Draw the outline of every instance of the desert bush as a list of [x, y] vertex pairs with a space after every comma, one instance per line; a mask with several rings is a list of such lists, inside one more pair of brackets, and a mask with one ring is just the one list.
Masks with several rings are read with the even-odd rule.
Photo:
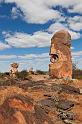
[[17, 72], [16, 74], [17, 78], [22, 79], [23, 80], [27, 78], [28, 74], [29, 73], [25, 70], [20, 71], [22, 72]]
[[0, 72], [0, 78], [4, 77], [3, 76], [3, 73]]
[[73, 76], [71, 76], [75, 79], [82, 79], [82, 70], [78, 69], [74, 70], [73, 71]]
[[9, 77], [9, 72], [7, 72], [1, 73], [0, 71], [0, 78]]
[[38, 74], [41, 74], [44, 75], [48, 73], [46, 71], [36, 70], [37, 75]]

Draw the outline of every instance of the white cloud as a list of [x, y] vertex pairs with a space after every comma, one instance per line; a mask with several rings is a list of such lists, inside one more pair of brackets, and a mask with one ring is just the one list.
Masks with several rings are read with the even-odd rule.
[[[5, 71], [9, 71], [10, 65], [12, 63], [14, 62], [12, 61], [19, 63], [19, 71], [24, 70], [29, 70], [30, 67], [33, 67], [35, 71], [36, 70], [38, 69], [43, 70], [48, 70], [49, 69], [49, 65], [50, 61], [49, 53], [40, 53], [42, 54], [38, 53], [40, 54], [32, 54], [20, 55], [22, 56], [18, 55], [20, 56], [12, 55], [0, 55], [1, 60], [0, 61], [0, 66], [3, 68], [0, 68], [0, 71], [5, 72]], [[81, 68], [82, 68], [82, 63], [81, 62], [82, 58], [81, 60], [82, 52], [82, 51], [74, 51], [76, 52], [72, 52], [72, 60], [75, 62], [77, 62], [77, 66]], [[8, 60], [9, 57], [9, 62]]]
[[6, 38], [10, 37], [11, 36], [10, 33], [11, 32], [3, 31], [2, 30], [2, 35]]
[[71, 29], [75, 31], [79, 31], [82, 30], [82, 23], [76, 22], [78, 23], [72, 23], [69, 25]]
[[[12, 61], [19, 63], [19, 70], [25, 70], [23, 69], [27, 70], [31, 67], [33, 67], [35, 71], [36, 70], [38, 69], [43, 70], [48, 70], [49, 67], [48, 66], [50, 62], [50, 60], [49, 53], [40, 53], [42, 54], [38, 53], [40, 54], [32, 54], [20, 55], [22, 56], [18, 55], [20, 56], [12, 55], [0, 55], [0, 66], [3, 68], [0, 68], [0, 71], [5, 72], [5, 71], [9, 71], [10, 65], [12, 63], [14, 62]], [[77, 62], [77, 66], [81, 68], [82, 68], [82, 63], [81, 62], [82, 58], [81, 60], [82, 52], [82, 51], [74, 51], [76, 52], [72, 52], [72, 60], [75, 62]]]
[[[51, 7], [55, 7], [54, 8], [58, 5], [63, 7], [64, 8], [65, 8], [70, 11], [70, 7], [72, 12], [73, 11], [78, 13], [79, 13], [79, 10], [78, 9], [81, 9], [82, 10], [81, 8], [82, 4], [82, 0], [62, 0], [64, 1], [60, 0], [46, 0], [48, 1], [43, 0], [39, 1], [41, 0], [5, 0], [6, 3], [11, 3], [15, 2], [17, 6], [12, 8], [13, 17], [16, 16], [16, 17], [20, 15], [19, 9], [23, 12], [22, 19], [23, 19], [27, 22], [37, 24], [43, 24], [49, 21], [49, 20], [53, 20], [57, 23], [51, 25], [49, 29], [49, 31], [52, 31], [54, 33], [59, 30], [64, 29], [68, 30], [71, 34], [73, 40], [75, 39], [79, 39], [81, 36], [82, 35], [78, 32], [82, 30], [82, 16], [76, 15], [78, 16], [73, 17], [69, 17], [65, 16], [63, 11], [56, 10]], [[32, 42], [31, 46], [35, 46], [36, 42], [34, 45], [35, 40], [33, 41], [33, 36], [34, 38], [35, 39], [35, 32], [31, 37], [29, 34], [28, 38], [30, 40], [34, 42]], [[17, 43], [16, 41], [16, 43], [12, 41], [13, 45], [17, 47], [21, 46], [21, 41]], [[40, 43], [40, 45], [38, 46], [44, 45], [40, 42], [39, 42], [36, 44]], [[63, 24], [59, 23], [63, 21], [64, 22]], [[74, 8], [78, 8], [77, 9], [74, 11]], [[11, 39], [13, 40], [15, 40], [17, 39], [14, 37], [15, 39]], [[23, 47], [25, 47], [24, 44]], [[27, 42], [26, 45], [27, 47]], [[45, 42], [44, 44], [46, 44]], [[29, 44], [28, 46], [30, 46]]]
[[78, 31], [78, 33], [71, 30], [67, 27], [67, 24], [55, 23], [51, 25], [48, 29], [48, 31], [54, 34], [56, 32], [60, 30], [66, 29], [64, 30], [66, 30], [71, 34], [72, 40], [78, 39], [82, 36], [81, 35]]
[[74, 30], [75, 31], [81, 31], [82, 29], [82, 16], [75, 16], [67, 19], [69, 20], [67, 21], [70, 29]]
[[82, 56], [82, 51], [75, 51], [77, 52], [73, 52], [72, 55], [76, 57], [77, 56], [78, 57]]
[[16, 6], [21, 9], [21, 10], [24, 14], [24, 18], [27, 22], [34, 23], [38, 23], [43, 24], [50, 20], [55, 19], [61, 18], [60, 17], [60, 13], [58, 11], [54, 10], [48, 6], [47, 6], [45, 1], [44, 0], [40, 1], [36, 0], [5, 0], [5, 1], [10, 3], [14, 2], [18, 5]]
[[0, 62], [2, 60], [15, 59], [18, 57], [15, 55], [0, 55]]
[[40, 59], [44, 61], [44, 59], [49, 58], [49, 53], [44, 53], [40, 54], [29, 54], [21, 56], [18, 56], [18, 58], [23, 59], [33, 59], [34, 60], [35, 59], [39, 59], [40, 61]]
[[76, 15], [76, 16], [68, 18], [68, 22], [82, 22], [82, 16]]
[[82, 51], [74, 51], [76, 52], [72, 52], [72, 60], [75, 64], [76, 62], [77, 67], [80, 69], [82, 69]]
[[12, 35], [8, 33], [6, 33], [5, 37], [5, 41], [9, 46], [19, 48], [23, 48], [38, 47], [46, 47], [50, 46], [51, 39], [54, 33], [57, 31], [64, 29], [66, 30], [71, 34], [72, 40], [78, 39], [82, 36], [81, 35], [79, 32], [75, 32], [71, 30], [70, 30], [62, 24], [60, 23], [55, 23], [51, 25], [47, 30], [47, 32], [43, 31], [39, 31], [35, 32], [32, 34], [23, 33], [17, 32], [16, 33]]
[[62, 0], [64, 1], [60, 0], [47, 0], [49, 1], [48, 4], [52, 3], [51, 4], [52, 6], [56, 5], [60, 5], [60, 6], [68, 8], [68, 7], [77, 5], [78, 4], [82, 3], [82, 1], [80, 0], [76, 1], [78, 0]]
[[5, 2], [11, 3], [15, 2], [17, 6], [18, 9], [19, 7], [24, 14], [24, 18], [27, 22], [34, 23], [38, 23], [43, 24], [50, 20], [54, 20], [58, 19], [57, 20], [61, 18], [61, 12], [57, 12], [59, 11], [53, 9], [52, 7], [57, 7], [55, 6], [59, 5], [66, 8], [70, 8], [70, 6], [72, 7], [71, 10], [68, 11], [79, 12], [77, 13], [82, 12], [82, 0], [62, 0], [64, 1], [60, 0], [46, 0], [48, 1], [43, 0], [39, 1], [41, 0], [5, 0]]
[[48, 29], [49, 32], [53, 33], [63, 29], [67, 29], [66, 28], [63, 24], [59, 23], [53, 23], [53, 25], [52, 23]]
[[52, 35], [47, 32], [43, 32], [37, 31], [39, 32], [35, 32], [33, 35], [24, 33], [15, 33], [15, 34], [10, 36], [7, 38], [5, 38], [5, 41], [11, 46], [18, 48], [22, 48], [37, 47], [45, 47], [50, 45], [50, 40]]
[[0, 68], [1, 73], [2, 72], [9, 71], [10, 65], [11, 63], [15, 62], [19, 63], [19, 70], [24, 70], [25, 69], [26, 70], [30, 68], [31, 67], [33, 67], [35, 71], [36, 70], [38, 69], [43, 70], [48, 70], [49, 60], [49, 54], [47, 53], [42, 53], [40, 54], [32, 54], [20, 55], [22, 56], [18, 55], [20, 56], [12, 55], [0, 55], [0, 66], [3, 68]]
[[4, 43], [0, 42], [0, 50], [6, 49], [10, 48], [10, 46]]
[[4, 61], [2, 60], [6, 61], [12, 59], [16, 60], [17, 58], [18, 61], [22, 60], [26, 61], [24, 60], [32, 60], [36, 59], [44, 61], [44, 59], [50, 58], [49, 57], [49, 53], [42, 53], [40, 54], [32, 54], [18, 55], [11, 55], [13, 54], [9, 55], [11, 54], [5, 55], [0, 55], [0, 61]]
[[68, 30], [71, 35], [72, 40], [76, 40], [80, 38], [81, 38], [81, 34], [79, 32], [75, 32], [68, 29]]
[[19, 16], [22, 17], [22, 15], [20, 11], [20, 10], [15, 7], [13, 7], [11, 11], [12, 15], [11, 15], [13, 19], [15, 19], [19, 17]]
[[75, 13], [79, 13], [82, 14], [82, 1], [79, 1], [81, 2], [76, 5], [71, 9], [69, 9], [69, 12]]

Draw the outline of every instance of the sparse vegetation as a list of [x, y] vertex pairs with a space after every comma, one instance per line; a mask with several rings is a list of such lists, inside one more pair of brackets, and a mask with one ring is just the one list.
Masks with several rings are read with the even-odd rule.
[[1, 73], [0, 71], [0, 78], [9, 77], [9, 72], [7, 72]]
[[46, 75], [47, 73], [47, 71], [36, 70], [36, 73], [39, 74]]
[[22, 72], [17, 72], [16, 74], [17, 78], [22, 79], [23, 80], [27, 78], [28, 74], [29, 73], [25, 70], [20, 71]]
[[77, 66], [74, 62], [73, 65], [73, 70], [72, 68], [73, 73], [72, 77], [75, 79], [82, 79], [82, 70], [77, 68]]
[[[49, 73], [47, 71], [37, 70], [35, 71], [37, 72], [34, 72], [30, 73], [25, 70], [20, 71], [22, 72], [17, 72], [16, 76], [18, 76], [16, 77], [22, 80], [28, 79], [28, 80], [32, 79], [31, 74], [44, 75], [45, 75]], [[73, 79], [82, 79], [82, 71], [80, 68], [79, 70], [77, 66], [74, 62], [72, 68], [73, 76], [72, 74]], [[3, 72], [5, 73], [0, 72], [0, 78], [5, 78], [5, 77], [9, 78], [10, 77], [9, 72]]]

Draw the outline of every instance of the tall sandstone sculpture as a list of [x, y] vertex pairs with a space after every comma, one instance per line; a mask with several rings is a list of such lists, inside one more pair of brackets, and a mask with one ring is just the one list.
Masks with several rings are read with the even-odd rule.
[[51, 40], [50, 55], [50, 61], [51, 63], [49, 65], [49, 75], [53, 78], [72, 78], [72, 67], [71, 52], [71, 48], [70, 50], [71, 44], [71, 36], [68, 31], [63, 30], [59, 30], [61, 31], [56, 32], [52, 38]]

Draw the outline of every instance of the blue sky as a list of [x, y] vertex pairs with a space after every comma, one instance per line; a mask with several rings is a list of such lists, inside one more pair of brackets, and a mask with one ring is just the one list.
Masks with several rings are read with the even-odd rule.
[[44, 70], [48, 70], [49, 58], [49, 54], [50, 40], [54, 33], [59, 30], [63, 29], [68, 30], [72, 37], [72, 45], [71, 49], [72, 53], [72, 57], [73, 61], [77, 63], [77, 66], [82, 69], [82, 19], [82, 0], [55, 0], [29, 0], [0, 0], [0, 71], [5, 72], [3, 71], [8, 71], [10, 67], [10, 63], [14, 62], [18, 62], [19, 64], [19, 70], [28, 69], [33, 66], [34, 70], [39, 69]]

